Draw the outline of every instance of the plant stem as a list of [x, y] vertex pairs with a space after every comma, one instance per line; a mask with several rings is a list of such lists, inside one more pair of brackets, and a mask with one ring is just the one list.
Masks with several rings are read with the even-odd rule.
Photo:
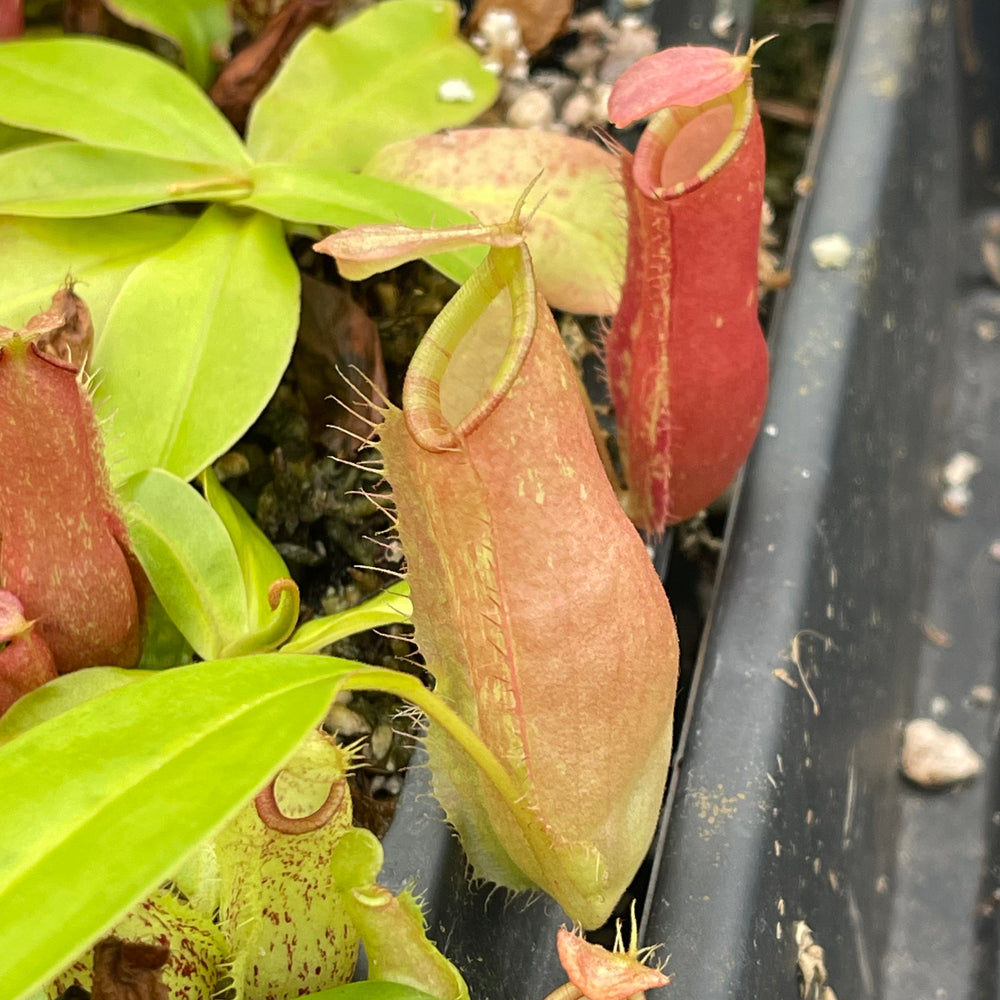
[[250, 178], [237, 176], [213, 178], [199, 181], [179, 182], [168, 185], [168, 192], [171, 197], [187, 197], [202, 196], [216, 200], [237, 200], [248, 197], [253, 191], [253, 183]]
[[422, 684], [417, 678], [388, 669], [374, 668], [350, 674], [339, 683], [339, 690], [378, 690], [397, 695], [415, 705], [433, 721], [441, 725], [470, 758], [497, 790], [514, 816], [529, 848], [543, 871], [550, 869], [553, 852], [553, 844], [544, 834], [535, 815], [524, 803], [525, 792], [473, 729], [437, 695]]

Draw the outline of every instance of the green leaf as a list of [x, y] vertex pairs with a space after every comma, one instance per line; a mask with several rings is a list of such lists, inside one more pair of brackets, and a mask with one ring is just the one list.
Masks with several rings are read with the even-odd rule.
[[244, 434], [272, 396], [289, 361], [297, 328], [299, 305], [299, 273], [287, 249], [280, 222], [260, 213], [237, 214], [219, 206], [208, 209], [183, 240], [140, 265], [129, 276], [112, 308], [96, 349], [93, 367], [103, 372], [94, 394], [100, 416], [106, 417], [106, 446], [113, 475], [121, 479], [144, 469], [160, 466], [188, 480], [212, 462]]
[[186, 162], [125, 150], [119, 150], [69, 141], [55, 141], [35, 145], [23, 146], [0, 155], [0, 213], [49, 217], [90, 217], [112, 214], [166, 202], [217, 200], [233, 200], [245, 197], [250, 189], [250, 180], [240, 173], [221, 169], [218, 165]]
[[79, 283], [78, 291], [90, 310], [98, 339], [103, 329], [110, 306], [126, 278], [140, 262], [177, 242], [190, 228], [191, 220], [181, 216], [137, 212], [96, 220], [41, 220], [15, 217], [0, 219], [0, 259], [17, 264], [0, 269], [0, 322], [17, 330], [31, 317], [46, 307], [53, 293], [68, 277]]
[[[394, 182], [323, 167], [285, 163], [262, 163], [252, 167], [253, 193], [242, 203], [290, 222], [344, 228], [359, 224], [394, 223], [418, 228], [472, 224], [476, 219], [465, 211], [435, 197]], [[486, 255], [483, 248], [471, 247], [466, 249], [432, 256], [427, 259], [443, 273], [457, 282], [465, 281]]]
[[0, 939], [4, 944], [4, 960], [0, 965], [0, 996], [14, 999], [31, 990], [82, 952], [136, 902], [177, 869], [187, 855], [212, 834], [284, 764], [308, 730], [322, 719], [342, 680], [378, 672], [352, 661], [323, 657], [292, 657], [272, 655], [195, 664], [158, 673], [141, 682], [114, 689], [39, 725], [0, 748], [0, 816], [4, 825], [0, 846]]
[[[313, 28], [303, 36], [251, 111], [246, 143], [255, 160], [313, 162], [349, 170], [359, 170], [375, 151], [388, 142], [467, 124], [493, 103], [499, 86], [495, 77], [482, 68], [480, 55], [457, 35], [459, 13], [457, 5], [436, 0], [391, 0], [371, 7], [334, 30]], [[466, 88], [467, 100], [442, 100], [441, 84], [457, 80]]]
[[310, 728], [322, 718], [339, 690], [374, 690], [396, 694], [423, 710], [469, 754], [520, 820], [534, 851], [543, 851], [549, 841], [532, 828], [538, 821], [523, 803], [522, 787], [455, 711], [412, 676], [333, 657], [271, 654], [200, 663], [159, 672], [142, 682], [118, 688], [37, 725], [0, 748], [0, 816], [5, 824], [0, 843], [0, 936], [7, 958], [0, 968], [0, 997], [20, 997], [83, 951], [135, 903], [181, 866], [185, 858], [211, 835], [281, 767]]
[[216, 75], [218, 65], [212, 54], [215, 47], [227, 51], [232, 31], [232, 21], [227, 0], [172, 0], [168, 3], [158, 0], [103, 0], [104, 4], [124, 21], [176, 42], [180, 49], [188, 72], [202, 87], [208, 87]]
[[290, 574], [284, 561], [273, 545], [245, 510], [221, 484], [212, 467], [207, 467], [199, 477], [204, 490], [205, 498], [223, 524], [236, 551], [248, 602], [249, 617], [252, 627], [259, 628], [273, 616], [269, 598], [270, 587], [277, 580], [289, 578]]
[[0, 123], [0, 151], [4, 151], [22, 146], [51, 141], [54, 137], [46, 133], [19, 128]]
[[248, 162], [247, 152], [235, 130], [205, 94], [185, 73], [141, 49], [95, 38], [74, 37], [7, 42], [0, 47], [0, 121], [23, 128], [54, 133], [92, 145], [185, 161], [224, 164], [239, 172]]
[[169, 616], [154, 592], [146, 596], [144, 603], [143, 626], [144, 630], [139, 668], [150, 670], [161, 670], [193, 662], [195, 658], [194, 650]]
[[16, 701], [0, 720], [0, 745], [5, 744], [43, 722], [62, 714], [78, 705], [124, 685], [142, 680], [149, 675], [147, 671], [114, 667], [93, 667], [63, 675], [30, 692]]
[[409, 622], [412, 609], [409, 584], [404, 580], [393, 584], [385, 590], [354, 608], [350, 608], [335, 614], [314, 619], [302, 625], [281, 649], [281, 653], [305, 653], [318, 652], [328, 645], [353, 634], [388, 624]]
[[250, 516], [222, 486], [210, 465], [199, 477], [206, 499], [221, 521], [235, 549], [241, 572], [250, 628], [248, 633], [235, 639], [219, 652], [219, 656], [243, 656], [253, 653], [266, 653], [279, 646], [291, 635], [299, 616], [299, 589], [289, 577], [285, 561]]
[[220, 517], [189, 484], [165, 470], [154, 468], [133, 476], [119, 490], [134, 551], [169, 617], [198, 654], [206, 659], [218, 656], [228, 644], [245, 635], [249, 629], [246, 592], [236, 552]]

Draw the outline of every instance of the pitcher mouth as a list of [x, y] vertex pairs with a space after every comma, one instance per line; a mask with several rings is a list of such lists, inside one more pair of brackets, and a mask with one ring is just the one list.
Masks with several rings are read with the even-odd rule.
[[752, 83], [749, 77], [740, 86], [696, 106], [673, 106], [662, 109], [651, 118], [638, 143], [633, 166], [633, 175], [637, 188], [648, 197], [664, 201], [690, 192], [711, 178], [730, 161], [742, 145], [753, 117], [753, 100]]
[[433, 452], [460, 450], [462, 439], [477, 429], [508, 394], [522, 367], [535, 333], [537, 304], [529, 252], [524, 244], [508, 248], [493, 247], [485, 260], [439, 314], [414, 353], [403, 387], [403, 411], [408, 431], [419, 446]]

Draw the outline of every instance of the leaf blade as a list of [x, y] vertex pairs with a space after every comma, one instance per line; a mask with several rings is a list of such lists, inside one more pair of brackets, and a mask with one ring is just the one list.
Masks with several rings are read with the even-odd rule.
[[182, 53], [187, 71], [203, 88], [211, 83], [217, 67], [212, 55], [213, 47], [227, 48], [233, 26], [226, 0], [173, 0], [168, 5], [159, 0], [106, 0], [105, 4], [127, 23], [141, 27], [177, 43]]
[[[338, 680], [367, 669], [362, 664], [330, 658], [264, 656], [197, 664], [160, 673], [142, 682], [117, 688], [40, 725], [0, 748], [0, 811], [6, 832], [0, 847], [0, 934], [10, 952], [0, 971], [0, 995], [18, 998], [74, 958], [135, 902], [171, 874], [194, 847], [212, 833], [276, 771], [327, 709]], [[104, 879], [94, 878], [94, 868], [104, 871]]]
[[170, 159], [127, 150], [119, 150], [69, 141], [54, 141], [16, 148], [0, 155], [0, 213], [47, 217], [90, 217], [113, 214], [167, 202], [198, 200], [232, 200], [246, 197], [250, 182], [242, 173], [223, 171], [216, 165]]
[[90, 311], [98, 338], [103, 328], [111, 305], [125, 279], [142, 260], [174, 244], [190, 229], [191, 220], [180, 216], [136, 212], [124, 215], [98, 219], [65, 220], [12, 217], [0, 219], [0, 259], [18, 261], [18, 268], [0, 268], [0, 322], [17, 330], [51, 298], [52, 291], [68, 278], [80, 283], [80, 292]]
[[[304, 35], [252, 110], [247, 131], [247, 147], [257, 160], [312, 161], [347, 170], [358, 170], [379, 147], [394, 140], [466, 124], [492, 104], [497, 91], [497, 78], [482, 68], [479, 54], [457, 36], [458, 14], [456, 5], [414, 0], [396, 0], [371, 7], [332, 31], [316, 28]], [[450, 80], [464, 81], [467, 100], [448, 102], [440, 97], [441, 85]], [[312, 121], [308, 131], [299, 127], [303, 119]], [[316, 102], [316, 92], [323, 94], [322, 102]]]
[[247, 152], [233, 128], [192, 79], [178, 69], [139, 48], [92, 38], [75, 37], [8, 42], [0, 48], [0, 74], [5, 82], [0, 92], [0, 119], [8, 124], [43, 132], [50, 132], [89, 144], [173, 159], [229, 165], [240, 170], [250, 161]]
[[409, 622], [412, 609], [409, 584], [404, 580], [398, 581], [375, 596], [355, 607], [347, 609], [336, 614], [313, 619], [299, 627], [285, 645], [281, 647], [281, 653], [315, 653], [332, 643], [354, 634], [388, 624]]
[[109, 690], [142, 680], [149, 672], [133, 668], [94, 667], [65, 674], [22, 697], [0, 718], [0, 746], [8, 742], [39, 724], [64, 712]]
[[282, 557], [243, 507], [222, 485], [212, 468], [208, 466], [199, 476], [208, 504], [220, 519], [235, 548], [247, 597], [250, 621], [255, 629], [262, 626], [272, 617], [269, 599], [270, 586], [277, 580], [289, 578], [290, 574]]
[[51, 141], [54, 137], [46, 133], [15, 127], [0, 122], [0, 151], [4, 151], [21, 146]]
[[217, 513], [185, 481], [162, 469], [154, 468], [131, 477], [120, 489], [134, 551], [166, 612], [197, 653], [205, 659], [216, 658], [229, 643], [245, 635], [250, 627], [243, 576], [233, 543]]
[[[189, 480], [241, 437], [274, 392], [292, 352], [299, 312], [299, 276], [286, 246], [280, 222], [261, 214], [238, 215], [216, 205], [205, 212], [183, 240], [133, 270], [113, 305], [93, 362], [104, 374], [94, 393], [99, 415], [108, 418], [106, 441], [110, 467], [118, 481], [146, 468], [161, 467]], [[159, 352], [149, 350], [150, 340], [158, 345]]]

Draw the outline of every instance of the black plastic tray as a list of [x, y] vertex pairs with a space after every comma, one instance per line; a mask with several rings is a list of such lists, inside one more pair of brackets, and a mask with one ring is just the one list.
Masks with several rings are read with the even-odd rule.
[[[729, 534], [713, 619], [703, 647], [699, 682], [661, 831], [660, 871], [647, 903], [646, 941], [664, 941], [677, 1000], [799, 996], [795, 924], [805, 920], [825, 950], [829, 983], [841, 1000], [997, 997], [1000, 806], [994, 750], [998, 712], [972, 699], [973, 686], [997, 686], [999, 564], [989, 554], [1000, 523], [1000, 292], [985, 263], [1000, 247], [1000, 191], [996, 158], [1000, 121], [1000, 6], [992, 0], [951, 5], [940, 0], [859, 0], [842, 12], [824, 108], [807, 170], [814, 186], [793, 227], [792, 286], [779, 303], [772, 327], [773, 381], [765, 431], [749, 464]], [[902, 723], [918, 714], [963, 732], [987, 759], [986, 772], [970, 785], [939, 794], [906, 785], [897, 772]], [[981, 460], [966, 515], [951, 516], [941, 508], [941, 467], [959, 449]], [[842, 233], [855, 250], [844, 270], [822, 270], [810, 250], [814, 238]]]

